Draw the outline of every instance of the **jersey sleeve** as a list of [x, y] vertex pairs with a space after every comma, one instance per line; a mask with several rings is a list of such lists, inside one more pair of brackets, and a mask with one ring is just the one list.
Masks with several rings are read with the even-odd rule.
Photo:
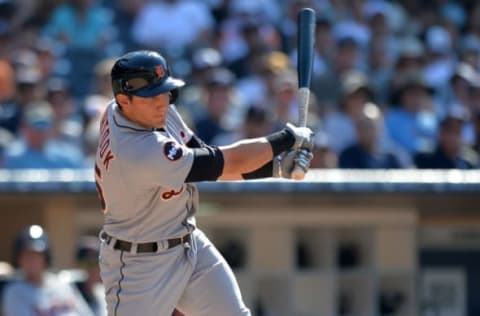
[[194, 135], [194, 133], [188, 126], [184, 121], [175, 106], [175, 105], [171, 104], [169, 108], [167, 122], [172, 125], [172, 128], [177, 131], [181, 134], [183, 133], [185, 135], [181, 135], [185, 143], [188, 143]]
[[191, 149], [160, 133], [151, 133], [142, 138], [137, 138], [125, 148], [123, 171], [132, 182], [139, 185], [154, 186], [160, 186], [177, 190], [181, 188], [193, 164], [194, 154]]

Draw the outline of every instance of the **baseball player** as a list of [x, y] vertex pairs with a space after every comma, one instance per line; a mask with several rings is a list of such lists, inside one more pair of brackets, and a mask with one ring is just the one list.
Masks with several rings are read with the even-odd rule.
[[211, 316], [250, 315], [249, 309], [245, 306], [232, 271], [218, 251], [201, 231], [196, 227], [194, 215], [198, 210], [198, 192], [194, 182], [207, 181], [252, 179], [276, 176], [289, 177], [295, 163], [307, 171], [311, 159], [312, 133], [309, 128], [299, 128], [289, 124], [281, 131], [265, 137], [243, 140], [224, 147], [207, 146], [185, 124], [174, 105], [180, 87], [185, 84], [182, 80], [172, 77], [165, 59], [158, 53], [151, 51], [135, 51], [120, 57], [112, 68], [111, 75], [114, 97], [103, 115], [100, 126], [100, 136], [95, 165], [96, 184], [105, 219], [101, 237], [100, 260], [101, 276], [105, 286], [108, 314], [112, 316], [151, 315], [171, 315], [176, 307], [188, 316]]
[[7, 285], [3, 297], [3, 316], [41, 316], [45, 315], [54, 316], [95, 316], [73, 285], [54, 274], [46, 271], [50, 260], [50, 252], [48, 238], [42, 227], [37, 225], [31, 225], [22, 230], [16, 237], [14, 245], [14, 259], [15, 265], [19, 267], [20, 277]]

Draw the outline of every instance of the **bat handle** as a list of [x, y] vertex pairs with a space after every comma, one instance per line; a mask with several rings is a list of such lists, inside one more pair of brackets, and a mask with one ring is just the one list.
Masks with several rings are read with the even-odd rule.
[[[310, 91], [308, 87], [301, 87], [299, 90], [299, 121], [298, 127], [305, 127], [307, 124], [307, 118], [309, 101]], [[304, 170], [295, 163], [293, 170], [291, 174], [291, 178], [295, 180], [303, 180], [305, 176]], [[300, 148], [295, 148], [298, 149]]]
[[299, 111], [298, 126], [301, 127], [305, 127], [307, 124], [307, 118], [309, 102], [310, 93], [310, 89], [307, 87], [301, 87], [298, 92], [299, 102]]

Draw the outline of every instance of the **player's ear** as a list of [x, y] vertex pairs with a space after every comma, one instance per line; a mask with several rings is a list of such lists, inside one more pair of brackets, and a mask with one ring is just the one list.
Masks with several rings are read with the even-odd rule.
[[116, 99], [120, 106], [122, 106], [129, 105], [131, 102], [130, 97], [124, 94], [117, 94], [116, 97]]

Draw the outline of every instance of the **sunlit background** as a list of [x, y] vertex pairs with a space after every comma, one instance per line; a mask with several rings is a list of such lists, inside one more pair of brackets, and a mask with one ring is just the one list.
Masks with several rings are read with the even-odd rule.
[[235, 271], [247, 304], [256, 316], [372, 316], [377, 315], [480, 316], [480, 176], [478, 172], [480, 147], [480, 5], [477, 1], [421, 0], [391, 1], [373, 0], [0, 0], [0, 295], [4, 286], [16, 278], [15, 237], [26, 227], [36, 224], [31, 234], [47, 233], [51, 270], [81, 289], [95, 258], [95, 241], [103, 220], [95, 189], [92, 166], [98, 139], [99, 117], [111, 99], [110, 70], [117, 57], [136, 48], [160, 51], [168, 59], [173, 76], [186, 80], [176, 105], [193, 131], [208, 144], [221, 145], [245, 138], [262, 136], [298, 120], [296, 16], [300, 8], [311, 7], [316, 11], [316, 42], [308, 125], [315, 131], [315, 156], [311, 171], [303, 182], [259, 181], [248, 183], [201, 183], [199, 225], [214, 242]]

